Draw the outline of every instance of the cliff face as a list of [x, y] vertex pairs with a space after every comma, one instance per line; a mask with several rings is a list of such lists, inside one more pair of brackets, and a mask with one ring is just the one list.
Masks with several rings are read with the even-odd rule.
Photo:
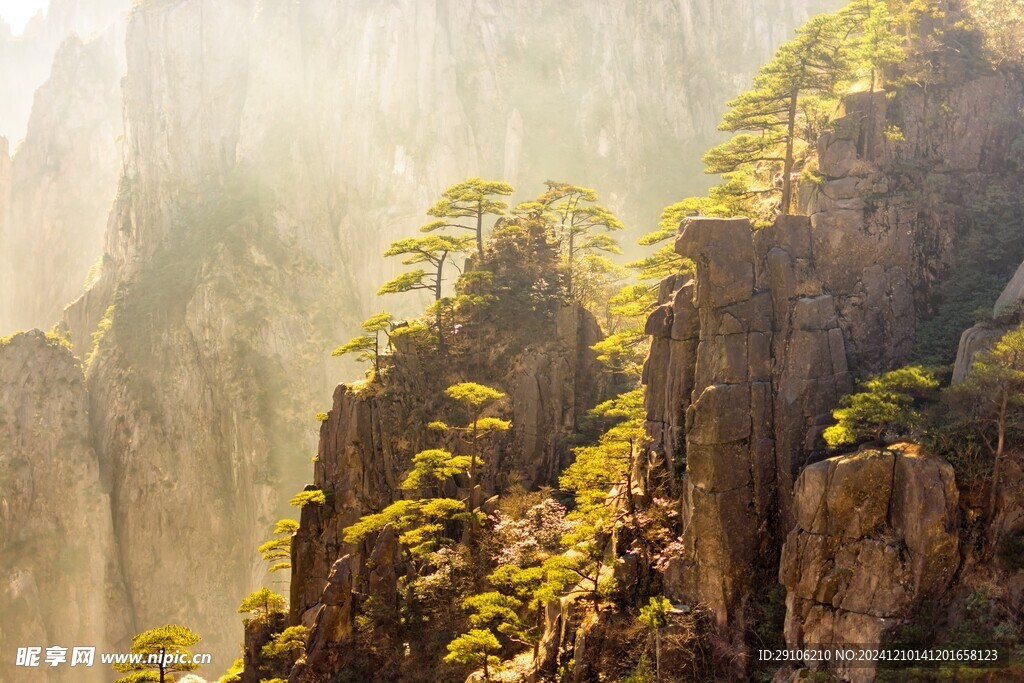
[[[344, 542], [342, 531], [367, 513], [379, 511], [396, 500], [416, 494], [398, 488], [418, 451], [443, 446], [457, 453], [464, 445], [426, 430], [426, 421], [442, 418], [452, 407], [440, 398], [445, 387], [467, 379], [463, 359], [455, 362], [434, 359], [399, 342], [381, 381], [359, 389], [341, 385], [335, 391], [333, 405], [322, 427], [312, 486], [331, 493], [327, 506], [310, 505], [303, 508], [300, 528], [292, 541], [291, 623], [302, 623], [312, 628], [308, 675], [338, 672], [338, 654], [350, 645], [354, 620], [367, 606], [355, 594], [374, 593], [389, 601], [398, 599], [394, 584], [379, 577], [385, 566], [377, 557], [396, 557], [389, 565], [398, 565], [396, 541], [383, 532], [372, 547]], [[512, 432], [494, 446], [479, 473], [475, 487], [464, 481], [445, 493], [480, 504], [490, 494], [518, 483], [528, 489], [554, 484], [570, 456], [566, 445], [586, 410], [610, 394], [611, 386], [589, 347], [601, 338], [592, 316], [576, 306], [560, 305], [542, 327], [525, 336], [497, 321], [487, 321], [480, 335], [503, 341], [487, 345], [475, 369], [487, 374], [487, 384], [503, 391], [507, 397], [496, 411], [513, 422]]]
[[[825, 475], [858, 468], [869, 456], [805, 466], [825, 454], [821, 434], [839, 397], [852, 389], [852, 377], [890, 369], [917, 357], [949, 361], [966, 314], [957, 311], [956, 288], [979, 267], [978, 242], [998, 242], [1002, 225], [1019, 223], [1021, 212], [1009, 201], [998, 211], [979, 210], [979, 197], [993, 200], [1021, 180], [1009, 146], [1022, 133], [1019, 118], [1010, 113], [1024, 101], [1018, 78], [1010, 71], [970, 77], [961, 73], [927, 89], [907, 87], [892, 95], [859, 93], [846, 98], [842, 115], [817, 143], [819, 183], [803, 182], [800, 204], [809, 215], [787, 217], [752, 235], [746, 221], [685, 220], [675, 248], [697, 264], [694, 282], [674, 278], [663, 283], [661, 305], [647, 322], [653, 343], [646, 369], [648, 428], [656, 449], [687, 468], [681, 504], [686, 551], [665, 570], [666, 594], [675, 600], [698, 601], [713, 608], [719, 626], [741, 652], [755, 587], [773, 583], [783, 536], [790, 534], [783, 553], [782, 581], [789, 591], [786, 633], [787, 643], [878, 641], [888, 628], [909, 618], [917, 601], [943, 591], [959, 564], [956, 533], [956, 492], [949, 465], [938, 459], [896, 454], [873, 462], [884, 476], [862, 498], [890, 516], [876, 525], [915, 549], [894, 564], [897, 552], [867, 531], [823, 530], [808, 525], [807, 509], [818, 509], [835, 494], [806, 488]], [[880, 572], [897, 580], [876, 590], [866, 605], [859, 582]], [[920, 505], [930, 521], [907, 531], [898, 511]], [[841, 580], [828, 572], [831, 565], [853, 574]], [[942, 538], [915, 538], [925, 527]]]
[[[883, 642], [888, 633], [926, 600], [937, 600], [949, 585], [960, 564], [958, 492], [952, 467], [943, 459], [927, 455], [915, 447], [903, 443], [883, 452], [868, 450], [819, 462], [805, 468], [798, 479], [795, 496], [796, 524], [784, 543], [779, 576], [787, 591], [786, 641], [792, 648], [814, 643], [841, 646]], [[838, 667], [837, 672], [852, 683], [874, 681], [874, 667]]]
[[117, 139], [121, 131], [121, 96], [119, 84], [123, 64], [117, 53], [119, 43], [100, 36], [86, 43], [72, 34], [57, 52], [49, 79], [37, 91], [26, 138], [17, 149], [10, 173], [10, 203], [0, 239], [5, 251], [0, 267], [6, 283], [0, 302], [0, 329], [48, 328], [60, 319], [62, 307], [79, 295], [91, 266], [100, 254], [104, 230], [117, 183], [120, 159]]
[[[1009, 70], [970, 78], [956, 77], [930, 87], [897, 89], [892, 98], [877, 92], [873, 98], [864, 93], [847, 98], [834, 132], [823, 135], [818, 144], [818, 162], [823, 182], [803, 189], [803, 205], [816, 229], [827, 230], [835, 239], [820, 242], [813, 256], [821, 263], [844, 264], [843, 268], [822, 268], [823, 285], [836, 297], [841, 324], [850, 347], [850, 366], [859, 371], [880, 371], [914, 358], [934, 363], [950, 363], [958, 334], [971, 323], [971, 308], [989, 308], [1024, 254], [1007, 254], [1010, 267], [980, 261], [978, 243], [1000, 244], [1000, 232], [1012, 226], [1021, 209], [1011, 198], [1021, 177], [1012, 147], [1024, 132], [1016, 112], [1024, 98], [1024, 89], [1019, 74]], [[957, 282], [974, 283], [991, 279], [991, 283], [973, 288], [984, 295], [975, 301], [958, 302]], [[872, 110], [879, 124], [868, 130]]]
[[131, 4], [126, 0], [51, 0], [47, 12], [30, 21], [22, 35], [12, 36], [5, 25], [0, 24], [0, 88], [6, 95], [0, 103], [0, 134], [10, 140], [13, 159], [9, 205], [0, 207], [0, 277], [6, 285], [0, 293], [0, 331], [49, 327], [59, 321], [62, 308], [79, 295], [91, 267], [102, 254], [103, 235], [120, 168], [119, 138], [122, 128], [120, 79], [124, 71], [124, 17]]
[[671, 562], [666, 572], [666, 594], [673, 600], [695, 600], [713, 609], [719, 629], [735, 638], [734, 651], [742, 653], [748, 603], [757, 578], [771, 573], [774, 535], [790, 527], [793, 478], [803, 463], [799, 455], [819, 448], [820, 432], [829, 420], [828, 410], [851, 386], [844, 341], [832, 297], [824, 292], [811, 256], [815, 240], [829, 238], [823, 231], [814, 231], [807, 217], [787, 217], [754, 235], [747, 219], [688, 219], [683, 225], [675, 248], [696, 263], [695, 280], [665, 288], [668, 299], [651, 317], [648, 329], [655, 337], [645, 373], [648, 387], [648, 430], [670, 463], [685, 466], [681, 505], [686, 555]]
[[[28, 22], [21, 34], [13, 35], [8, 25], [0, 19], [0, 89], [6, 94], [0, 105], [0, 135], [17, 144], [26, 134], [26, 125], [30, 118], [34, 94], [50, 73], [55, 54], [67, 38], [73, 34], [86, 41], [102, 35], [103, 39], [119, 46], [123, 44], [123, 19], [131, 4], [130, 0], [50, 0], [45, 13], [41, 12]], [[113, 50], [120, 56], [122, 49], [118, 47]]]
[[98, 667], [91, 669], [61, 669], [56, 677], [41, 669], [14, 668], [13, 654], [18, 647], [93, 645], [103, 651], [127, 645], [135, 626], [126, 608], [127, 596], [119, 562], [106, 483], [109, 472], [89, 441], [90, 408], [81, 366], [59, 340], [35, 331], [0, 340], [0, 482], [0, 551], [6, 559], [0, 581], [0, 611], [5, 615], [0, 633], [0, 649], [12, 655], [0, 663], [0, 678], [12, 681], [106, 681], [107, 674]]
[[222, 662], [233, 659], [237, 638], [230, 632], [238, 602], [261, 581], [256, 549], [282, 506], [282, 493], [302, 487], [293, 465], [309, 459], [301, 444], [311, 441], [314, 396], [325, 374], [320, 354], [339, 335], [330, 327], [343, 316], [332, 296], [342, 288], [312, 255], [295, 245], [294, 235], [273, 222], [272, 202], [277, 191], [241, 169], [235, 159], [247, 73], [249, 4], [186, 2], [142, 7], [134, 13], [127, 33], [128, 73], [125, 82], [125, 166], [107, 234], [104, 276], [67, 313], [81, 351], [88, 349], [90, 332], [104, 319], [88, 375], [96, 445], [110, 464], [110, 486], [118, 551], [131, 592], [130, 608], [139, 624], [187, 622]]
[[[96, 447], [110, 466], [110, 492], [118, 551], [138, 624], [178, 618], [198, 630], [212, 651], [227, 660], [234, 649], [234, 607], [263, 576], [252, 551], [283, 512], [282, 494], [301, 487], [316, 397], [331, 385], [325, 352], [370, 309], [369, 299], [382, 278], [379, 255], [387, 241], [421, 223], [422, 211], [444, 186], [471, 174], [505, 176], [531, 194], [549, 174], [621, 189], [610, 203], [641, 219], [676, 196], [681, 171], [658, 173], [667, 185], [651, 184], [648, 171], [672, 146], [701, 145], [717, 117], [717, 104], [688, 96], [686, 88], [718, 87], [720, 74], [747, 71], [805, 15], [794, 3], [780, 1], [769, 24], [739, 18], [769, 16], [751, 4], [662, 5], [645, 12], [586, 4], [475, 5], [469, 13], [443, 2], [391, 7], [327, 2], [278, 3], [187, 1], [143, 3], [132, 12], [127, 32], [122, 175], [105, 235], [102, 275], [63, 316], [78, 355], [92, 354], [88, 382]], [[551, 481], [562, 457], [547, 438], [577, 407], [573, 392], [544, 393], [535, 378], [570, 376], [575, 361], [547, 351], [518, 359], [522, 380], [506, 388], [523, 401], [519, 438], [531, 455], [519, 465], [528, 481]], [[659, 29], [673, 21], [695, 36], [725, 26], [750, 28], [713, 56]], [[570, 315], [566, 335], [586, 335]], [[680, 169], [674, 153], [667, 168]]]
[[[273, 218], [277, 230], [340, 271], [347, 301], [357, 315], [365, 315], [380, 273], [377, 258], [389, 241], [421, 222], [422, 213], [443, 187], [468, 175], [503, 177], [530, 197], [549, 176], [594, 185], [631, 226], [650, 225], [662, 206], [677, 198], [695, 169], [679, 160], [693, 159], [712, 136], [722, 104], [756, 64], [809, 13], [824, 8], [779, 0], [772, 6], [662, 3], [641, 13], [614, 4], [596, 9], [587, 4], [538, 1], [513, 6], [478, 4], [469, 12], [435, 1], [384, 8], [358, 3], [350, 7], [331, 2], [276, 3], [253, 12], [253, 3], [234, 1], [215, 9], [197, 1], [142, 9], [133, 22], [136, 33], [176, 16], [200, 33], [224, 14], [232, 15], [235, 32], [205, 56], [188, 49], [189, 40], [164, 48], [129, 40], [128, 51], [137, 71], [128, 74], [127, 115], [135, 120], [127, 139], [126, 175], [135, 193], [148, 194], [158, 181], [132, 166], [143, 149], [165, 183], [175, 174], [192, 182], [237, 163], [277, 190]], [[143, 217], [135, 217], [136, 238], [106, 248], [118, 260], [128, 259], [129, 244], [156, 244], [160, 237]], [[730, 39], [710, 54], [695, 40], [678, 40], [657, 29], [665, 25], [681, 26], [685, 36], [721, 32]], [[136, 107], [147, 98], [191, 101], [179, 116], [166, 116], [151, 102], [149, 119]], [[182, 67], [159, 74], [163, 57]], [[189, 75], [202, 72], [214, 80], [203, 82]], [[84, 325], [95, 324], [103, 306]], [[211, 81], [226, 86], [215, 94]]]

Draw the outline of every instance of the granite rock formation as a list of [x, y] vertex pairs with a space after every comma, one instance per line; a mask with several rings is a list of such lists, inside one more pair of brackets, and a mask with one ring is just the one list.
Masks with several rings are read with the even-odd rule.
[[[809, 458], [823, 449], [820, 434], [829, 419], [829, 409], [851, 385], [843, 334], [832, 298], [823, 292], [811, 258], [812, 227], [807, 217], [787, 217], [755, 235], [746, 219], [686, 219], [677, 242], [677, 251], [695, 262], [696, 277], [668, 294], [669, 298], [651, 317], [672, 323], [647, 329], [655, 335], [646, 372], [648, 391], [648, 424], [656, 447], [668, 453], [676, 466], [686, 463], [681, 502], [686, 555], [669, 574], [681, 579], [666, 582], [669, 597], [705, 603], [714, 611], [719, 628], [725, 633], [744, 634], [746, 605], [757, 571], [767, 571], [773, 540], [792, 517], [793, 479]], [[678, 440], [680, 412], [685, 416], [683, 444]], [[671, 362], [660, 372], [656, 364], [667, 355]], [[679, 388], [689, 389], [690, 396], [678, 396]]]
[[[937, 599], [949, 585], [960, 564], [958, 494], [952, 467], [945, 460], [926, 454], [913, 445], [899, 444], [884, 450], [867, 450], [818, 462], [805, 468], [798, 479], [794, 499], [797, 522], [783, 546], [779, 577], [787, 592], [786, 642], [791, 648], [812, 644], [840, 647], [883, 643], [893, 627], [905, 621], [923, 601]], [[874, 681], [874, 667], [838, 667], [837, 672], [853, 683]]]
[[122, 128], [120, 77], [124, 67], [117, 51], [120, 43], [102, 36], [86, 42], [72, 34], [57, 52], [49, 78], [37, 91], [26, 137], [13, 157], [10, 173], [10, 204], [0, 225], [0, 242], [3, 246], [0, 273], [7, 284], [0, 295], [0, 329], [48, 328], [60, 320], [62, 308], [80, 294], [92, 266], [100, 256], [109, 210], [115, 194], [120, 167], [119, 138]]
[[[376, 595], [375, 605], [389, 604], [398, 597], [394, 587], [400, 564], [393, 537], [384, 532], [370, 545], [345, 543], [342, 531], [367, 513], [379, 511], [395, 500], [414, 494], [399, 489], [416, 451], [437, 446], [438, 436], [427, 431], [425, 422], [444, 416], [451, 406], [442, 399], [444, 387], [463, 380], [461, 362], [434, 361], [398, 338], [382, 379], [362, 387], [339, 385], [321, 435], [311, 488], [333, 492], [326, 505], [308, 505], [302, 509], [300, 529], [293, 538], [290, 622], [312, 627], [307, 675], [337, 670], [344, 663], [336, 658], [353, 632], [353, 621], [366, 596]], [[559, 305], [548, 321], [546, 334], [533, 330], [517, 340], [515, 331], [496, 329], [505, 342], [488, 346], [487, 357], [480, 360], [480, 367], [489, 368], [486, 383], [507, 393], [496, 412], [512, 421], [513, 428], [485, 461], [476, 483], [464, 481], [445, 494], [480, 504], [492, 492], [516, 483], [531, 488], [554, 483], [569, 454], [565, 443], [585, 411], [612, 390], [590, 348], [601, 336], [591, 315], [575, 305]], [[362, 597], [353, 603], [352, 590]], [[339, 593], [338, 585], [351, 586]]]
[[82, 368], [61, 339], [35, 331], [0, 339], [0, 494], [0, 551], [6, 559], [0, 579], [0, 612], [5, 616], [0, 631], [0, 649], [6, 654], [0, 665], [0, 679], [12, 681], [106, 681], [106, 673], [98, 667], [91, 669], [64, 667], [53, 675], [41, 669], [14, 668], [14, 651], [19, 647], [92, 646], [103, 652], [128, 644], [135, 625], [126, 607], [127, 597], [113, 525], [111, 504], [106, 485], [109, 463], [103, 462], [90, 441], [90, 407]]

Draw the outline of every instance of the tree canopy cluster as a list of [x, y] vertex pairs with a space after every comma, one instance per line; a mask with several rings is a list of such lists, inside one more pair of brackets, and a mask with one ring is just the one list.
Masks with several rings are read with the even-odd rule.
[[[679, 617], [650, 574], [678, 547], [678, 513], [667, 488], [644, 479], [644, 468], [650, 466], [643, 391], [638, 384], [648, 346], [643, 324], [655, 303], [660, 282], [673, 277], [677, 286], [693, 273], [693, 264], [675, 253], [673, 241], [684, 218], [747, 216], [759, 228], [794, 210], [800, 182], [817, 180], [813, 145], [837, 116], [843, 95], [856, 91], [869, 92], [868, 128], [875, 129], [874, 93], [924, 76], [923, 59], [936, 59], [932, 43], [953, 44], [958, 30], [930, 3], [896, 0], [855, 0], [839, 11], [811, 18], [756, 74], [750, 89], [730, 101], [719, 128], [730, 136], [703, 156], [707, 171], [722, 178], [705, 196], [685, 198], [664, 208], [657, 228], [639, 240], [651, 253], [622, 267], [612, 258], [623, 253], [615, 236], [625, 227], [590, 188], [550, 180], [532, 200], [513, 203], [514, 187], [502, 181], [472, 177], [446, 188], [428, 209], [418, 234], [393, 241], [383, 255], [399, 259], [404, 271], [381, 285], [377, 294], [422, 296], [426, 306], [421, 319], [400, 321], [384, 310], [362, 322], [360, 333], [334, 351], [371, 364], [370, 382], [385, 386], [406, 344], [436, 352], [431, 358], [454, 357], [460, 381], [432, 388], [431, 410], [447, 400], [448, 412], [422, 411], [427, 433], [402, 474], [396, 499], [344, 528], [342, 541], [368, 551], [385, 528], [395, 531], [407, 571], [399, 579], [398, 629], [431, 628], [431, 643], [406, 646], [430, 649], [449, 666], [476, 668], [488, 681], [512, 654], [539, 646], [545, 604], [572, 594], [594, 605], [617, 600], [653, 638], [656, 676], [661, 677], [663, 631]], [[482, 504], [477, 487], [503, 455], [499, 442], [513, 425], [503, 417], [506, 397], [479, 372], [489, 340], [476, 335], [482, 321], [499, 316], [515, 328], [573, 301], [597, 313], [608, 335], [593, 348], [611, 372], [634, 381], [630, 389], [596, 407], [574, 442], [559, 445], [573, 454], [554, 491], [503, 491], [496, 511]], [[933, 369], [911, 365], [867, 379], [837, 407], [823, 438], [832, 449], [911, 438], [944, 444], [947, 453], [961, 448], [969, 431], [971, 445], [990, 451], [992, 502], [998, 489], [998, 470], [1008, 444], [1024, 432], [1024, 331], [1014, 330], [978, 359], [965, 383], [941, 391]], [[273, 537], [258, 549], [273, 571], [286, 568], [294, 522], [281, 519]], [[633, 601], [627, 604], [610, 560], [626, 552], [637, 559]], [[269, 657], [297, 657], [304, 633], [281, 631], [263, 653]], [[274, 594], [262, 588], [242, 603], [256, 618], [283, 608]], [[372, 641], [379, 613], [363, 602], [359, 637]], [[998, 26], [1001, 0], [969, 0], [983, 9], [979, 16]], [[294, 506], [325, 505], [326, 492], [310, 489], [293, 498]], [[937, 426], [939, 422], [966, 428], [955, 436]]]

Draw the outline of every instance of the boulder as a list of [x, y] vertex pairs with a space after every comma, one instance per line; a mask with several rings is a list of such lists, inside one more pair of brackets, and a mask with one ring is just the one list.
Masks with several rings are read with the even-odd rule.
[[997, 299], [994, 305], [992, 314], [994, 318], [998, 317], [1002, 314], [1010, 311], [1019, 306], [1021, 301], [1024, 300], [1024, 262], [1017, 269], [1011, 279], [1004, 288]]
[[[959, 566], [958, 491], [951, 466], [944, 459], [924, 452], [914, 445], [900, 444], [884, 450], [869, 449], [819, 462], [805, 468], [794, 486], [794, 512], [796, 523], [783, 545], [778, 579], [787, 588], [786, 641], [790, 648], [809, 644], [882, 644], [893, 627], [909, 617], [920, 603], [945, 591]], [[873, 668], [839, 669], [847, 681], [873, 681]]]
[[964, 331], [960, 338], [951, 381], [954, 384], [962, 382], [968, 375], [975, 356], [980, 352], [987, 350], [1006, 332], [1006, 328], [983, 323], [971, 327]]
[[696, 297], [698, 307], [709, 306], [720, 307], [748, 299], [753, 294], [754, 284], [753, 252], [750, 222], [745, 218], [720, 219], [716, 218], [688, 218], [683, 223], [675, 245], [676, 252], [693, 260], [697, 266]]

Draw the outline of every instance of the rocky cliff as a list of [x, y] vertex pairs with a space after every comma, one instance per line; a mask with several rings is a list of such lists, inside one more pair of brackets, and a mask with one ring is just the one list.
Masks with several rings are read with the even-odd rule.
[[[783, 546], [779, 577], [787, 592], [786, 643], [795, 648], [811, 644], [839, 647], [881, 643], [926, 601], [937, 600], [948, 587], [960, 565], [958, 491], [952, 467], [945, 461], [904, 443], [884, 451], [868, 450], [822, 461], [805, 468], [798, 479], [794, 501], [797, 522]], [[858, 682], [875, 680], [874, 666], [834, 667], [843, 680]]]
[[0, 238], [5, 250], [0, 269], [7, 284], [0, 298], [0, 329], [48, 328], [60, 320], [62, 308], [80, 294], [91, 267], [99, 257], [109, 209], [115, 193], [120, 166], [121, 94], [119, 85], [123, 61], [118, 55], [120, 43], [103, 36], [86, 42], [72, 34], [56, 53], [50, 77], [37, 91], [27, 133], [12, 160], [10, 175], [10, 201]]
[[80, 294], [91, 267], [100, 259], [106, 220], [116, 190], [121, 161], [119, 138], [122, 130], [120, 78], [124, 72], [124, 23], [130, 4], [127, 0], [52, 0], [45, 14], [39, 13], [20, 35], [11, 35], [6, 25], [0, 25], [0, 87], [6, 94], [0, 106], [0, 133], [12, 142], [11, 204], [0, 207], [0, 277], [6, 285], [0, 293], [0, 331], [49, 327], [60, 320], [62, 308]]
[[[675, 484], [682, 550], [664, 560], [664, 592], [677, 606], [707, 608], [734, 679], [749, 675], [748, 649], [778, 583], [786, 592], [784, 630], [787, 644], [879, 642], [912, 619], [921, 605], [950, 589], [962, 591], [969, 582], [955, 578], [964, 560], [958, 492], [950, 464], [909, 444], [828, 459], [822, 435], [840, 398], [859, 378], [916, 359], [949, 362], [966, 318], [964, 300], [997, 295], [990, 282], [965, 282], [962, 274], [981, 271], [1002, 286], [1022, 254], [985, 254], [978, 245], [992, 239], [1011, 253], [1022, 245], [1002, 236], [1002, 223], [1020, 225], [1020, 205], [1005, 197], [1020, 180], [1013, 149], [1023, 133], [1017, 111], [1024, 100], [1019, 75], [1009, 68], [996, 71], [963, 62], [945, 63], [933, 79], [884, 93], [853, 93], [844, 99], [839, 117], [821, 138], [800, 187], [801, 215], [784, 217], [756, 233], [746, 219], [687, 219], [681, 227], [675, 250], [695, 264], [695, 275], [666, 279], [646, 328], [653, 342], [645, 370], [647, 421], [658, 476]], [[293, 681], [328, 677], [347, 667], [366, 595], [393, 604], [400, 575], [394, 529], [386, 527], [372, 545], [345, 545], [339, 531], [363, 513], [389, 503], [407, 456], [424, 446], [422, 431], [399, 415], [412, 414], [411, 397], [435, 394], [440, 386], [411, 381], [392, 390], [340, 388], [322, 433], [314, 487], [333, 493], [324, 506], [307, 506], [293, 546], [292, 621], [312, 627], [306, 662], [293, 671]], [[566, 599], [549, 603], [540, 659], [573, 667], [575, 681], [597, 680], [607, 659], [625, 639], [609, 635], [624, 616]], [[620, 547], [614, 576], [628, 579], [633, 553]], [[537, 400], [504, 385], [516, 410]], [[849, 680], [870, 680], [871, 670], [838, 671]], [[424, 417], [436, 408], [420, 403]], [[395, 661], [378, 653], [377, 663]]]
[[[0, 134], [17, 145], [25, 136], [36, 90], [49, 76], [56, 52], [69, 36], [74, 35], [86, 41], [100, 36], [112, 45], [123, 45], [123, 26], [125, 14], [131, 7], [129, 0], [49, 0], [45, 13], [41, 11], [29, 21], [20, 34], [13, 34], [10, 27], [0, 19], [0, 88], [6, 95], [0, 106]], [[120, 56], [124, 51], [118, 46], [113, 51]]]
[[[770, 22], [752, 4], [664, 6], [640, 13], [624, 7], [540, 2], [527, 6], [476, 4], [469, 13], [440, 2], [391, 8], [361, 4], [180, 1], [142, 3], [132, 11], [127, 31], [122, 170], [103, 245], [102, 274], [63, 316], [78, 356], [89, 357], [88, 383], [94, 444], [108, 470], [117, 552], [131, 596], [126, 611], [140, 628], [173, 619], [188, 622], [220, 658], [228, 659], [234, 648], [233, 607], [262, 577], [253, 552], [290, 491], [298, 490], [313, 434], [315, 396], [325, 394], [337, 365], [328, 365], [324, 353], [366, 312], [381, 275], [377, 257], [386, 242], [419, 223], [422, 211], [444, 185], [471, 174], [505, 176], [528, 192], [550, 174], [617, 189], [613, 204], [644, 220], [676, 194], [683, 155], [665, 152], [710, 134], [721, 101], [687, 96], [752, 68], [808, 10], [781, 0]], [[575, 411], [573, 395], [542, 393], [528, 378], [562, 372], [563, 358], [543, 354], [521, 358], [523, 384], [507, 387], [525, 402], [518, 422], [537, 430], [516, 435], [537, 458], [522, 462], [524, 477], [549, 482], [559, 466], [538, 401], [550, 398]], [[23, 215], [40, 216], [54, 240], [69, 223], [40, 213], [68, 177], [39, 165], [73, 127], [73, 115], [64, 130], [26, 146], [25, 169]], [[697, 37], [720, 26], [747, 26], [710, 58], [696, 40], [681, 41], [660, 31], [666, 21]], [[75, 78], [86, 92], [65, 111], [99, 113], [103, 79]], [[75, 138], [70, 153], [92, 164], [106, 158], [96, 139]], [[103, 202], [99, 171], [94, 193], [61, 195], [85, 215]], [[664, 185], [648, 182], [655, 164]], [[38, 116], [47, 119], [44, 89]], [[52, 280], [44, 267], [35, 279]]]
[[[442, 398], [445, 386], [466, 380], [483, 381], [507, 394], [497, 412], [512, 421], [512, 432], [493, 446], [475, 483], [462, 478], [444, 493], [480, 505], [487, 497], [516, 485], [530, 489], [553, 484], [570, 456], [568, 447], [587, 409], [609, 395], [613, 387], [589, 347], [601, 338], [593, 317], [576, 305], [555, 304], [553, 310], [520, 317], [521, 327], [507, 328], [502, 321], [490, 317], [480, 326], [460, 329], [485, 350], [462, 353], [450, 348], [438, 357], [399, 340], [383, 376], [363, 388], [341, 385], [335, 390], [334, 403], [323, 424], [311, 488], [332, 492], [327, 504], [303, 507], [300, 529], [293, 538], [290, 622], [311, 627], [306, 666], [293, 672], [294, 680], [305, 681], [347, 670], [361, 654], [353, 637], [356, 619], [387, 603], [409, 600], [398, 591], [397, 578], [406, 570], [394, 534], [385, 529], [371, 545], [346, 543], [341, 532], [361, 517], [416, 493], [398, 488], [418, 451], [441, 446], [457, 451], [465, 446], [426, 430], [426, 421], [446, 416], [452, 409]], [[402, 667], [404, 678], [418, 681], [409, 664], [389, 660], [388, 667]]]
[[658, 449], [677, 467], [685, 466], [681, 504], [686, 554], [667, 568], [666, 593], [671, 599], [701, 602], [713, 610], [720, 630], [738, 637], [732, 648], [741, 653], [753, 586], [772, 570], [773, 540], [790, 526], [794, 478], [810, 454], [821, 450], [820, 433], [829, 420], [829, 409], [851, 386], [845, 344], [832, 297], [823, 290], [812, 259], [813, 243], [826, 235], [813, 229], [808, 218], [793, 216], [755, 234], [746, 219], [688, 219], [682, 226], [676, 250], [695, 261], [696, 276], [677, 288], [667, 287], [668, 300], [652, 315], [654, 340], [645, 372], [648, 388], [648, 429]]
[[0, 648], [6, 655], [0, 665], [0, 678], [11, 681], [107, 681], [106, 673], [98, 668], [65, 668], [52, 676], [44, 670], [14, 669], [14, 652], [18, 647], [93, 646], [105, 651], [128, 644], [135, 625], [127, 606], [128, 594], [122, 575], [107, 486], [111, 472], [90, 441], [90, 406], [81, 365], [61, 339], [35, 331], [0, 339], [0, 513], [0, 550], [5, 558], [0, 595], [0, 611], [5, 616], [0, 631]]

